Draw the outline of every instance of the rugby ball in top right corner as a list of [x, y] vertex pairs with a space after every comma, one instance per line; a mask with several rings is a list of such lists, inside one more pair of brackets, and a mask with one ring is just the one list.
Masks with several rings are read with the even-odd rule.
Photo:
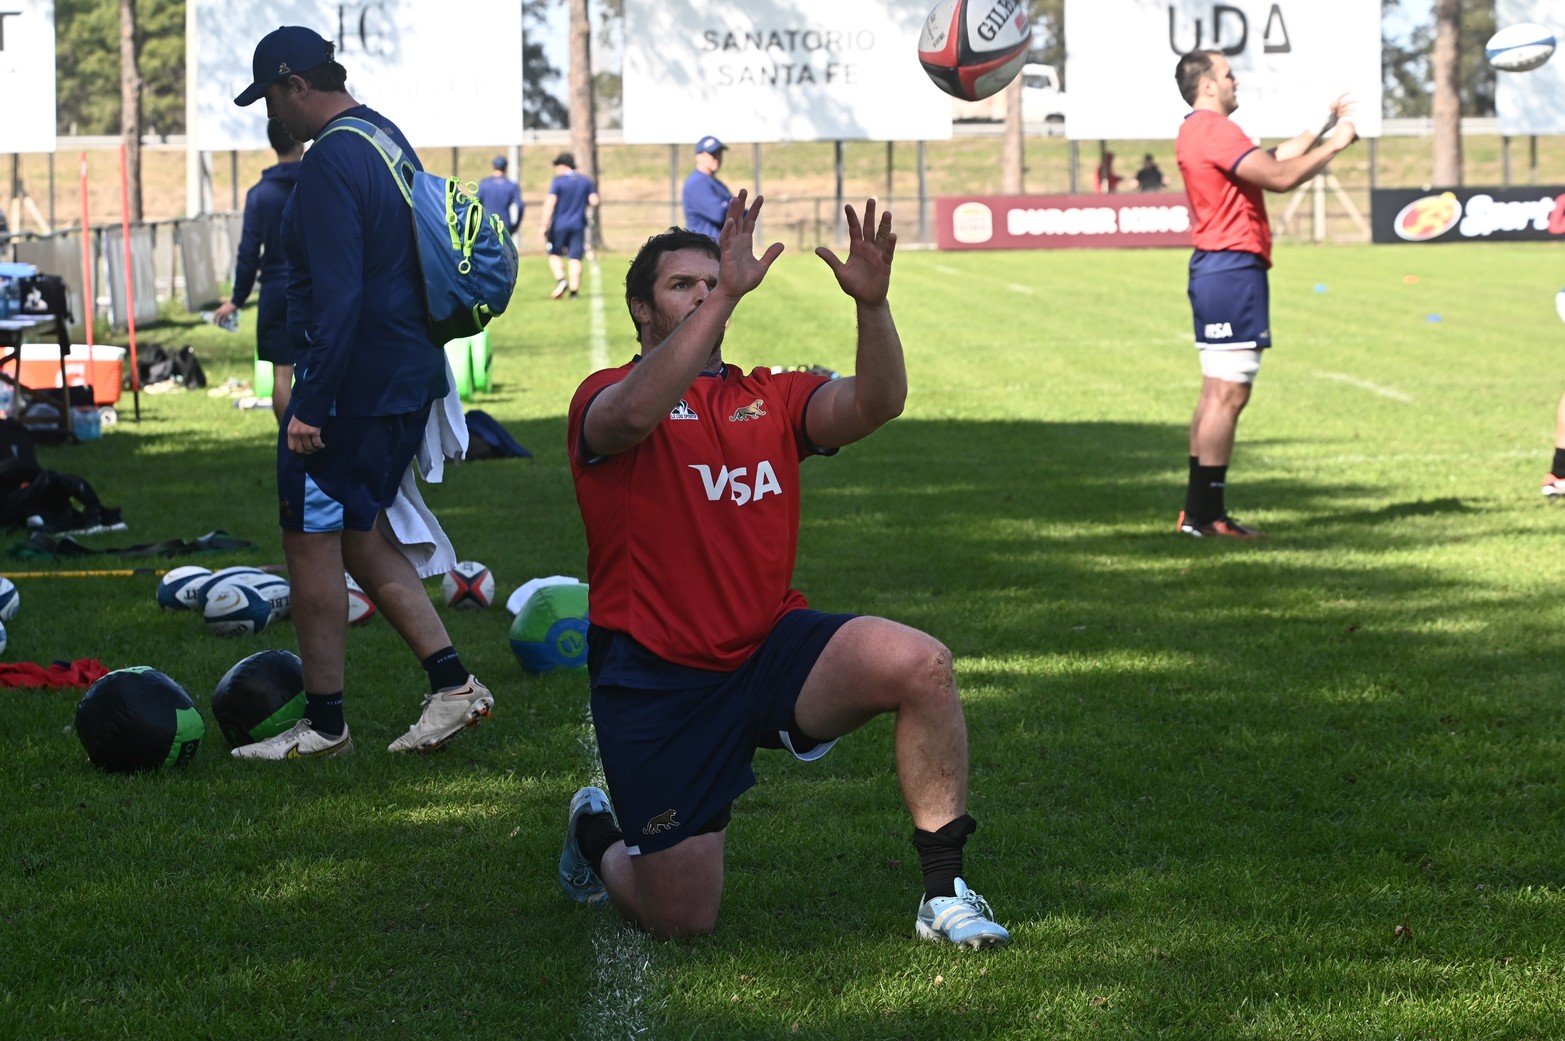
[[1548, 62], [1556, 48], [1556, 39], [1552, 30], [1536, 23], [1519, 23], [1501, 29], [1490, 38], [1485, 47], [1486, 60], [1495, 69], [1506, 72], [1527, 72], [1538, 68]]

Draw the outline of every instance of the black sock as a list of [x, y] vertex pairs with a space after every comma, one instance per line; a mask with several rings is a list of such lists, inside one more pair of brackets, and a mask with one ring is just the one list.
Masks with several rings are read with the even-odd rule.
[[459, 686], [466, 682], [470, 674], [453, 646], [448, 646], [421, 661], [421, 665], [428, 675], [432, 694], [447, 688]]
[[1189, 461], [1187, 480], [1187, 490], [1184, 511], [1186, 522], [1193, 521], [1197, 499], [1196, 492], [1196, 476], [1199, 465], [1198, 456], [1192, 455], [1188, 457]]
[[1187, 511], [1187, 521], [1198, 524], [1207, 524], [1226, 516], [1225, 499], [1225, 489], [1227, 466], [1207, 466], [1198, 464], [1191, 480], [1191, 487], [1194, 497], [1193, 508]]
[[601, 862], [608, 849], [615, 843], [623, 839], [623, 833], [616, 825], [612, 814], [607, 812], [586, 814], [578, 818], [576, 826], [576, 838], [579, 849], [594, 871], [601, 876]]
[[955, 895], [954, 880], [963, 874], [963, 847], [968, 836], [977, 830], [977, 822], [969, 815], [965, 814], [933, 832], [915, 829], [912, 841], [918, 853], [923, 874], [926, 900], [936, 897], [950, 897]]
[[1554, 476], [1559, 477], [1565, 477], [1565, 448], [1556, 447], [1554, 451], [1553, 460], [1550, 473]]
[[340, 736], [345, 730], [344, 705], [343, 691], [329, 694], [314, 694], [306, 692], [306, 706], [305, 715], [314, 730], [326, 736]]

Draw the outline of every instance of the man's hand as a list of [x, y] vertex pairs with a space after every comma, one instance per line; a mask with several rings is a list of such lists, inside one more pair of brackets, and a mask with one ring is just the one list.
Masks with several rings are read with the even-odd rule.
[[238, 306], [233, 303], [231, 299], [219, 305], [214, 312], [213, 320], [214, 324], [220, 324], [231, 315], [239, 310]]
[[[832, 270], [842, 290], [860, 304], [872, 306], [883, 303], [887, 298], [891, 269], [897, 237], [893, 230], [890, 211], [881, 214], [879, 225], [875, 227], [876, 200], [872, 198], [865, 203], [864, 219], [862, 225], [852, 205], [845, 206], [848, 229], [849, 251], [847, 262], [842, 261], [827, 247], [818, 247], [816, 253]], [[875, 232], [872, 240], [865, 231], [873, 226]]]
[[314, 454], [324, 448], [325, 444], [321, 436], [321, 428], [307, 424], [296, 417], [292, 417], [287, 430], [287, 442], [290, 450], [302, 455]]
[[1350, 119], [1340, 119], [1333, 129], [1327, 143], [1333, 151], [1339, 153], [1351, 145], [1357, 140], [1356, 126]]
[[764, 196], [757, 196], [753, 205], [746, 209], [747, 190], [742, 189], [728, 203], [725, 220], [719, 237], [720, 267], [716, 292], [724, 293], [736, 301], [760, 285], [771, 265], [784, 250], [783, 243], [773, 242], [759, 259], [754, 254], [754, 232], [764, 201]]

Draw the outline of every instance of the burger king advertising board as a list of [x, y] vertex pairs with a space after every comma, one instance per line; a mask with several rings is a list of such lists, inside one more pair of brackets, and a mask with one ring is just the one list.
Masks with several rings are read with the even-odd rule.
[[941, 250], [1073, 248], [1190, 247], [1192, 238], [1188, 199], [1184, 193], [1129, 193], [1120, 195], [996, 196], [936, 197], [937, 241]]
[[1565, 186], [1532, 186], [1504, 188], [1485, 187], [1375, 190], [1372, 196], [1372, 238], [1375, 243], [1437, 243], [1499, 241], [1565, 241]]

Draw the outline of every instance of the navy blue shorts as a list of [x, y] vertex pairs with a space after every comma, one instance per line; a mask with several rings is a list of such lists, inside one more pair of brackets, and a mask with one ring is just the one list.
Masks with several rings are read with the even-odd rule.
[[583, 258], [585, 245], [585, 227], [570, 229], [552, 228], [549, 244], [549, 254], [567, 257], [571, 259], [579, 260]]
[[386, 416], [329, 418], [322, 429], [323, 450], [307, 455], [294, 452], [287, 447], [286, 430], [294, 412], [291, 404], [280, 429], [277, 465], [280, 525], [286, 529], [310, 533], [373, 530], [380, 513], [394, 501], [398, 488], [423, 439], [431, 405], [417, 412]]
[[1195, 345], [1202, 349], [1234, 350], [1265, 349], [1271, 346], [1268, 273], [1264, 262], [1259, 256], [1243, 253], [1197, 251], [1191, 261], [1188, 293], [1193, 312]]
[[272, 293], [263, 291], [259, 296], [256, 319], [257, 354], [260, 359], [276, 365], [292, 365], [296, 363], [297, 352], [293, 341], [287, 331], [287, 309], [286, 294], [280, 290]]
[[[806, 743], [810, 740], [792, 729], [794, 707], [805, 680], [832, 636], [855, 615], [796, 610], [783, 616], [757, 650], [737, 670], [700, 685], [669, 690], [637, 688], [594, 682], [591, 697], [592, 716], [611, 799], [629, 852], [634, 856], [669, 848], [725, 819], [733, 800], [756, 783], [752, 763], [756, 748], [786, 748], [803, 761], [821, 758], [835, 742]], [[695, 671], [669, 666], [675, 674]]]

